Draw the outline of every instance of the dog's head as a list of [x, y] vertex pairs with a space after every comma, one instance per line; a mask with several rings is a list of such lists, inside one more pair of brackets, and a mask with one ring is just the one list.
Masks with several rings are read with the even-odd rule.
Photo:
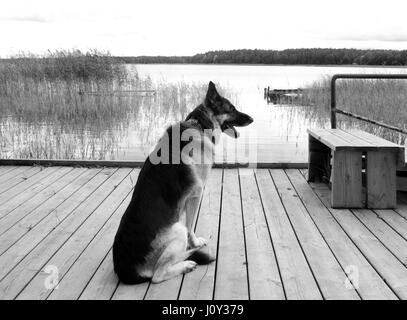
[[[210, 80], [203, 107], [210, 113], [213, 115], [211, 118], [218, 122], [222, 131], [234, 138], [239, 137], [239, 134], [235, 128], [236, 127], [241, 127], [246, 126], [252, 123], [253, 119], [248, 115], [244, 113], [238, 111], [232, 103], [227, 99], [221, 96], [216, 89], [214, 83]], [[205, 110], [204, 109], [202, 113], [205, 114]]]
[[236, 127], [243, 127], [248, 125], [252, 123], [253, 119], [248, 115], [244, 113], [238, 111], [232, 103], [227, 99], [221, 96], [216, 89], [214, 83], [210, 80], [207, 92], [204, 105], [212, 110], [214, 116], [219, 123], [222, 131], [234, 138], [239, 137], [239, 134], [235, 128]]

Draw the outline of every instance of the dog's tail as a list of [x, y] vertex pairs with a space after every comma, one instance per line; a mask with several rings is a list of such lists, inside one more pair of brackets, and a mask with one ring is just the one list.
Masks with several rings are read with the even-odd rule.
[[191, 260], [195, 262], [199, 265], [205, 265], [210, 263], [217, 259], [216, 258], [216, 257], [211, 254], [207, 248], [201, 248], [193, 253], [189, 256], [188, 260]]

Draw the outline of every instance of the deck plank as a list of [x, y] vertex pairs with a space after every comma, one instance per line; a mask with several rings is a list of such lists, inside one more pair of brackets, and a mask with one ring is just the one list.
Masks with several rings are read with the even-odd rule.
[[397, 212], [393, 210], [375, 210], [376, 214], [388, 224], [395, 230], [406, 240], [407, 240], [407, 219], [406, 219], [401, 215]]
[[[119, 281], [117, 276], [114, 272], [113, 267], [113, 259], [112, 250], [110, 249], [108, 253], [105, 257], [95, 273], [90, 280], [86, 287], [80, 295], [79, 300], [109, 300], [112, 296], [116, 289]], [[128, 287], [134, 287], [133, 285]]]
[[244, 230], [246, 242], [249, 281], [250, 287], [250, 298], [254, 300], [261, 299], [283, 300], [285, 297], [279, 270], [269, 232], [262, 205], [258, 191], [253, 169], [239, 169], [239, 173], [241, 188], [242, 206], [245, 226]]
[[[398, 196], [398, 207], [393, 210], [356, 210], [332, 209], [329, 203], [330, 191], [325, 184], [308, 184], [301, 170], [233, 169], [214, 169], [205, 188], [196, 225], [196, 234], [208, 238], [211, 251], [216, 253], [217, 261], [206, 266], [199, 266], [194, 272], [154, 286], [148, 282], [138, 285], [122, 285], [113, 270], [112, 249], [113, 238], [122, 214], [127, 207], [139, 169], [125, 168], [96, 169], [65, 167], [36, 167], [0, 166], [0, 215], [0, 299], [178, 299], [322, 299], [398, 299], [407, 299], [407, 195], [400, 192]], [[51, 264], [58, 268], [59, 286], [57, 290], [49, 290], [43, 285], [48, 275], [44, 270]], [[358, 278], [354, 289], [344, 285], [349, 266], [356, 267]]]
[[[35, 194], [35, 191], [39, 191], [46, 187], [44, 181], [49, 184], [52, 180], [46, 179], [51, 175], [56, 174], [63, 167], [52, 167], [50, 168], [46, 168], [22, 182], [15, 186], [0, 194], [0, 207], [3, 209], [5, 205], [10, 206], [10, 203], [22, 203], [26, 199]], [[70, 169], [68, 166], [63, 172]]]
[[333, 209], [329, 207], [330, 189], [325, 185], [321, 185], [320, 188], [316, 189], [315, 190], [319, 197], [328, 208], [332, 215], [363, 254], [375, 269], [391, 288], [398, 298], [407, 299], [407, 270], [399, 260], [386, 248], [379, 241], [353, 214], [349, 209]]
[[[222, 169], [213, 169], [206, 185], [197, 221], [196, 229], [195, 231], [198, 236], [203, 237], [208, 240], [208, 244], [211, 254], [217, 256], [217, 249], [219, 225], [219, 215], [221, 207], [222, 177]], [[215, 272], [216, 262], [212, 262], [211, 264], [197, 267], [197, 269], [192, 272], [185, 275], [182, 284], [179, 296], [179, 299], [185, 299], [190, 300], [194, 299], [205, 300], [211, 300], [213, 297], [213, 293], [215, 281]]]
[[41, 171], [41, 167], [18, 167], [14, 170], [8, 171], [4, 174], [0, 176], [0, 193], [2, 193], [13, 187], [21, 182], [25, 181], [27, 179], [32, 176]]
[[405, 265], [407, 265], [407, 241], [404, 239], [396, 232], [386, 223], [380, 218], [376, 215], [374, 211], [370, 210], [352, 210], [354, 214], [387, 248]]
[[[105, 224], [106, 222], [116, 210], [128, 192], [127, 184], [123, 185], [122, 181], [128, 178], [131, 169], [119, 169], [115, 177], [117, 178], [106, 187], [107, 195], [104, 191], [102, 195], [97, 202], [97, 207], [86, 221], [77, 228], [70, 238], [64, 243], [46, 264], [58, 267], [59, 281], [63, 280], [64, 275], [66, 274], [82, 252]], [[70, 292], [70, 286], [65, 284], [63, 290], [61, 283], [58, 290], [47, 289], [44, 285], [44, 281], [48, 274], [39, 271], [36, 275], [18, 296], [17, 299], [45, 299], [51, 294], [62, 294]]]
[[[35, 167], [29, 166], [1, 166], [0, 164], [0, 182], [3, 183], [8, 181], [8, 179], [9, 179], [15, 175], [22, 174], [26, 171], [30, 170]], [[12, 171], [14, 171], [14, 174], [12, 174]]]
[[281, 200], [268, 170], [256, 170], [256, 176], [261, 197], [265, 212], [265, 214], [275, 250], [287, 299], [291, 300], [306, 299], [323, 299], [314, 278], [288, 219], [284, 206]]
[[148, 287], [144, 297], [145, 300], [177, 300], [179, 292], [182, 282], [182, 276], [180, 276], [170, 279], [164, 282], [155, 284], [151, 282]]
[[20, 167], [21, 166], [4, 166], [0, 165], [0, 182], [3, 182], [2, 177], [5, 174]]
[[357, 299], [358, 297], [354, 291], [346, 289], [344, 285], [344, 279], [346, 279], [346, 275], [333, 255], [322, 236], [319, 232], [301, 201], [284, 171], [280, 170], [270, 170], [272, 176], [278, 191], [284, 203], [287, 213], [306, 256], [310, 266], [313, 271], [314, 276], [325, 299]]
[[29, 215], [27, 215], [0, 236], [0, 254], [7, 250], [10, 246], [27, 233], [31, 231], [39, 223], [55, 210], [63, 208], [62, 204], [77, 190], [95, 176], [101, 169], [84, 169], [83, 174], [80, 174], [75, 180], [32, 211]]
[[29, 215], [36, 209], [58, 192], [65, 187], [76, 178], [83, 173], [87, 169], [79, 168], [66, 168], [66, 170], [58, 170], [59, 174], [51, 175], [47, 177], [47, 181], [42, 181], [47, 186], [39, 192], [34, 191], [34, 195], [29, 198], [29, 195], [22, 195], [23, 202], [20, 203], [21, 199], [18, 197], [13, 198], [10, 202], [0, 208], [0, 214], [2, 217], [0, 227], [0, 235], [9, 229], [23, 218]]
[[398, 195], [398, 206], [393, 210], [396, 212], [405, 219], [407, 220], [407, 192], [398, 192], [397, 197]]
[[114, 293], [112, 297], [112, 300], [143, 300], [148, 289], [150, 285], [150, 282], [144, 282], [144, 283], [136, 285], [128, 285], [121, 283], [119, 285]]
[[216, 277], [214, 297], [215, 300], [233, 299], [248, 299], [249, 297], [245, 247], [245, 243], [243, 235], [243, 226], [238, 174], [236, 169], [224, 170], [223, 187], [223, 192], [220, 227], [218, 255], [216, 270]]
[[[292, 183], [302, 200], [314, 222], [332, 251], [344, 270], [352, 271], [352, 266], [356, 266], [359, 271], [359, 276], [358, 283], [355, 285], [360, 295], [363, 299], [397, 299], [397, 298], [380, 276], [370, 264], [351, 240], [332, 216], [329, 211], [320, 200], [306, 180], [297, 170], [286, 170], [287, 173]], [[312, 184], [313, 187], [318, 187], [318, 184]], [[347, 287], [351, 290], [350, 286]]]
[[[136, 181], [140, 169], [134, 169], [124, 181], [116, 189], [114, 194], [115, 200], [109, 198], [105, 201], [114, 202], [120, 204], [105, 224], [91, 241], [59, 283], [60, 290], [54, 290], [48, 298], [52, 300], [71, 299], [78, 299], [81, 293], [85, 288], [110, 250], [121, 218], [131, 200], [131, 192], [134, 187], [131, 181]], [[105, 286], [116, 287], [118, 280], [113, 278], [111, 283], [106, 283]]]
[[54, 254], [92, 214], [107, 195], [111, 193], [114, 188], [114, 184], [120, 182], [123, 178], [123, 174], [119, 173], [117, 168], [109, 168], [101, 171], [90, 181], [76, 192], [59, 208], [52, 213], [16, 243], [4, 254], [0, 258], [0, 263], [2, 263], [7, 267], [0, 269], [0, 298], [7, 299], [15, 298], [17, 295], [25, 286], [43, 267], [46, 263]]

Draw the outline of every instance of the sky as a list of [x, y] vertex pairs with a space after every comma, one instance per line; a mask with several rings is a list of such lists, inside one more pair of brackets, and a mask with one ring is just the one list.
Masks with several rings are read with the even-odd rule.
[[214, 0], [96, 0], [0, 0], [0, 57], [7, 57], [23, 51], [42, 54], [49, 50], [63, 49], [98, 50], [109, 51], [112, 55], [123, 56], [154, 55], [191, 55], [212, 50], [249, 49], [276, 49], [322, 47], [327, 48], [346, 48], [407, 49], [407, 1], [403, 0], [338, 0], [334, 1], [324, 0], [248, 0], [244, 1]]

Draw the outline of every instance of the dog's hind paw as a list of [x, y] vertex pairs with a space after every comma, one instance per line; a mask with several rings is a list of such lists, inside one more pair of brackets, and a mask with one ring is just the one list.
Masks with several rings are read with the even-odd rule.
[[183, 273], [188, 273], [192, 271], [197, 268], [197, 263], [193, 261], [189, 260], [185, 260], [187, 261], [184, 261], [184, 269]]

